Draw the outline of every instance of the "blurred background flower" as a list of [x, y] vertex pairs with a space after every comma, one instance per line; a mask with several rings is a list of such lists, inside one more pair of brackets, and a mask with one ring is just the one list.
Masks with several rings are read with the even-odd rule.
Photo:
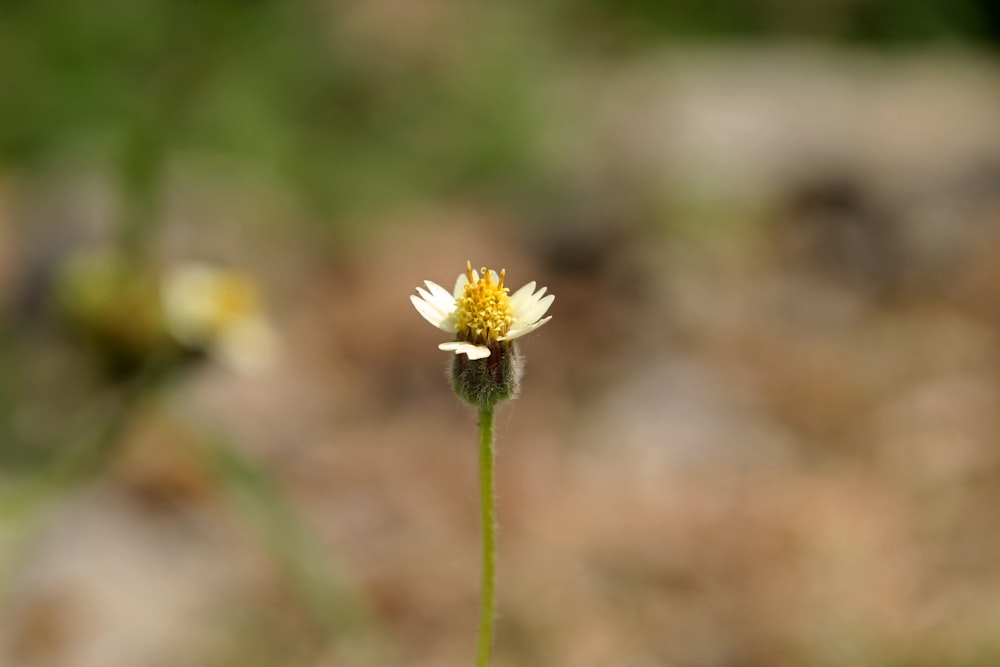
[[237, 272], [198, 264], [183, 264], [171, 269], [162, 279], [161, 294], [165, 329], [180, 343], [192, 351], [214, 355], [234, 368], [249, 373], [260, 371], [274, 363], [278, 347], [277, 336], [263, 311], [263, 305], [257, 288], [249, 278]]
[[[999, 11], [994, 0], [630, 1], [296, 0], [31, 0], [0, 6], [0, 517], [0, 664], [16, 666], [265, 665], [438, 667], [469, 660], [477, 596], [476, 452], [467, 440], [469, 417], [444, 384], [437, 336], [404, 301], [422, 278], [445, 284], [468, 258], [536, 279], [559, 295], [546, 336], [527, 337], [523, 400], [498, 410], [501, 594], [495, 665], [781, 665], [975, 667], [995, 664], [1000, 647], [998, 503], [1000, 412], [1000, 164]], [[227, 363], [192, 363], [166, 381], [146, 364], [179, 343], [257, 372], [235, 374]]]

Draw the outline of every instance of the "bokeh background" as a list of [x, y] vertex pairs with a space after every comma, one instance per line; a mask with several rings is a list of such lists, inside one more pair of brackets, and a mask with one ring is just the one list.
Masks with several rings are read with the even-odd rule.
[[[499, 411], [500, 577], [496, 667], [989, 667], [1000, 663], [1000, 6], [991, 0], [666, 0], [545, 0], [490, 3], [459, 0], [7, 0], [0, 9], [0, 665], [14, 667], [437, 667], [470, 663], [476, 626], [479, 555], [475, 415], [449, 392], [441, 337], [406, 300], [425, 278], [449, 286], [467, 262], [506, 270], [513, 288], [535, 279], [556, 294], [551, 324], [522, 341], [528, 367], [520, 398]], [[161, 355], [158, 280], [193, 260], [238, 271], [280, 342], [275, 354], [245, 373], [212, 354]]]

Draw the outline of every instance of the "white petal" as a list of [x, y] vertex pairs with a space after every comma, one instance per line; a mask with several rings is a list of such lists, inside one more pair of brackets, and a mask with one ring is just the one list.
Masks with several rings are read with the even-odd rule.
[[439, 323], [437, 326], [443, 330], [451, 332], [455, 331], [455, 323], [454, 319], [456, 310], [456, 304], [454, 299], [448, 293], [438, 286], [438, 290], [432, 294], [418, 287], [417, 290], [423, 298], [423, 299], [438, 315], [437, 319]]
[[424, 281], [425, 284], [437, 301], [442, 303], [454, 304], [454, 298], [443, 287], [431, 281]]
[[499, 275], [496, 271], [492, 270], [489, 270], [489, 274], [491, 278], [492, 283], [495, 285], [499, 284]]
[[554, 300], [554, 295], [548, 295], [533, 303], [529, 304], [519, 312], [515, 310], [514, 314], [515, 320], [513, 326], [514, 329], [532, 324], [544, 316]]
[[216, 308], [216, 293], [220, 278], [219, 270], [200, 264], [191, 263], [181, 265], [168, 272], [163, 281], [162, 300], [166, 325], [172, 335], [185, 344], [199, 346], [204, 344], [214, 337], [211, 325]]
[[417, 291], [421, 298], [426, 304], [439, 313], [442, 318], [454, 310], [454, 301], [449, 295], [446, 300], [437, 295], [432, 294], [423, 288], [417, 287]]
[[221, 359], [235, 369], [248, 375], [258, 373], [272, 366], [279, 357], [280, 349], [280, 339], [268, 322], [262, 318], [252, 318], [226, 332], [219, 342], [217, 352]]
[[487, 347], [474, 345], [470, 343], [457, 341], [441, 343], [438, 348], [445, 351], [451, 351], [457, 354], [466, 354], [470, 360], [480, 359], [485, 358], [490, 356], [490, 352]]
[[511, 305], [515, 312], [515, 316], [519, 313], [525, 313], [533, 309], [539, 301], [541, 301], [547, 290], [547, 287], [542, 286], [538, 291], [531, 294], [527, 294], [522, 296], [515, 305], [513, 302]]
[[[425, 290], [418, 287], [417, 290], [419, 296], [417, 297], [428, 311], [433, 313], [436, 320], [443, 318], [445, 314], [445, 310], [438, 305], [431, 294]], [[411, 294], [411, 302], [414, 297]]]
[[510, 298], [510, 304], [513, 309], [516, 310], [520, 307], [521, 302], [531, 297], [536, 284], [535, 281], [531, 281], [512, 294]]
[[410, 297], [411, 302], [423, 318], [436, 327], [446, 332], [453, 333], [457, 330], [452, 313], [442, 313], [431, 303], [412, 294]]
[[532, 324], [510, 330], [505, 336], [499, 338], [500, 341], [506, 341], [515, 339], [525, 335], [537, 329], [552, 319], [551, 315]]
[[468, 278], [465, 272], [460, 273], [456, 281], [454, 289], [453, 294], [454, 299], [458, 299], [464, 291], [465, 286], [468, 282]]
[[410, 295], [411, 302], [417, 311], [429, 322], [436, 327], [442, 318], [441, 313], [429, 303], [419, 296], [414, 295]]

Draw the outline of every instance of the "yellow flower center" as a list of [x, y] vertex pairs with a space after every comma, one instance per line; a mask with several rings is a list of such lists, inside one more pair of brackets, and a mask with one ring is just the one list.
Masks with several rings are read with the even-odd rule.
[[490, 272], [484, 267], [481, 272], [483, 277], [475, 281], [470, 261], [467, 265], [467, 274], [469, 281], [464, 288], [464, 293], [457, 298], [456, 321], [459, 340], [481, 345], [487, 345], [495, 342], [509, 330], [514, 318], [508, 293], [509, 289], [503, 286], [506, 270], [500, 270], [498, 283], [494, 285]]
[[222, 274], [214, 286], [212, 297], [212, 309], [209, 315], [208, 325], [214, 334], [218, 334], [226, 330], [236, 322], [254, 314], [260, 309], [259, 297], [254, 286], [240, 276], [233, 274]]

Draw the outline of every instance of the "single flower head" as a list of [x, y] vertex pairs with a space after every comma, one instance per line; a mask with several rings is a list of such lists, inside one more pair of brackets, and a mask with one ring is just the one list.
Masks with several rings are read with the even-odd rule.
[[503, 269], [498, 273], [482, 268], [482, 278], [468, 261], [466, 271], [458, 276], [452, 294], [433, 281], [424, 281], [427, 289], [416, 287], [419, 296], [411, 295], [410, 299], [417, 311], [429, 322], [443, 331], [456, 334], [456, 340], [440, 344], [440, 349], [466, 355], [470, 360], [486, 358], [502, 344], [525, 335], [547, 323], [552, 317], [543, 317], [554, 300], [554, 295], [547, 295], [545, 286], [535, 292], [536, 283], [532, 281], [512, 294], [504, 284], [506, 275]]
[[545, 295], [546, 288], [535, 291], [536, 283], [532, 281], [512, 294], [505, 285], [505, 269], [498, 273], [482, 268], [482, 277], [468, 262], [466, 271], [459, 275], [451, 294], [435, 282], [425, 281], [426, 289], [417, 286], [418, 295], [411, 295], [411, 301], [422, 317], [441, 330], [455, 334], [455, 340], [440, 344], [439, 349], [454, 352], [450, 373], [454, 390], [461, 398], [474, 405], [491, 406], [516, 395], [524, 364], [514, 344], [514, 340], [542, 326], [552, 318], [544, 316], [554, 300], [554, 295]]

